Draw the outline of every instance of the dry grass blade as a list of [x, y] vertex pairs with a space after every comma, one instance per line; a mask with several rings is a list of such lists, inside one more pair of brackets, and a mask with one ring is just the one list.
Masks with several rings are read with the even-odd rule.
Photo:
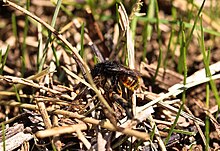
[[0, 76], [0, 79], [4, 80], [10, 83], [19, 84], [20, 84], [33, 87], [35, 88], [42, 89], [49, 92], [56, 94], [61, 94], [60, 92], [44, 86], [42, 86], [36, 83], [32, 80], [28, 80], [23, 78], [21, 78], [10, 76]]
[[83, 79], [78, 76], [69, 70], [65, 67], [62, 66], [62, 67], [67, 74], [76, 79], [80, 82], [87, 86], [88, 88], [93, 89], [93, 87]]
[[37, 102], [37, 105], [41, 114], [43, 120], [46, 128], [48, 129], [52, 127], [52, 123], [51, 122], [47, 111], [46, 110], [46, 104], [45, 106], [44, 102]]
[[77, 129], [76, 132], [79, 139], [81, 140], [88, 150], [91, 148], [91, 144], [86, 138], [83, 134], [81, 130], [82, 129]]
[[47, 87], [34, 82], [35, 81], [24, 79], [25, 78], [21, 78], [10, 76], [1, 76], [0, 74], [0, 79], [3, 80], [4, 80], [10, 83], [19, 84], [19, 87], [23, 87], [24, 85], [33, 87], [34, 88], [41, 89], [47, 92], [48, 92], [52, 93], [56, 95], [60, 95], [60, 96], [69, 100], [73, 100], [74, 99], [69, 96], [70, 95], [62, 94], [61, 92]]
[[[50, 68], [47, 68], [45, 69], [39, 73], [38, 73], [27, 78], [27, 80], [36, 80], [50, 73]], [[23, 88], [24, 85], [20, 84], [17, 84], [15, 85], [17, 89], [19, 89]], [[14, 91], [14, 87], [12, 87], [7, 90], [10, 92]], [[0, 97], [1, 99], [1, 95]]]
[[64, 126], [51, 128], [46, 130], [38, 131], [35, 135], [36, 137], [41, 138], [49, 137], [57, 135], [65, 134], [69, 133], [73, 133], [77, 131], [78, 130], [82, 130], [80, 131], [86, 130], [88, 129], [86, 124], [75, 124], [77, 125]]
[[152, 128], [153, 126], [154, 130], [155, 136], [157, 140], [159, 143], [160, 147], [162, 151], [166, 151], [166, 148], [164, 143], [162, 139], [161, 138], [160, 133], [159, 135], [159, 131], [152, 116], [151, 114], [149, 117], [148, 116], [151, 126]]
[[122, 3], [120, 3], [118, 10], [120, 17], [119, 18], [119, 22], [122, 29], [123, 32], [124, 30], [124, 32], [128, 30], [129, 28], [129, 21], [128, 16], [124, 7]]
[[[60, 115], [59, 114], [69, 117], [74, 118], [76, 118], [86, 123], [94, 124], [95, 125], [99, 125], [103, 128], [105, 128], [111, 131], [117, 131], [120, 129], [118, 129], [112, 124], [108, 121], [104, 120], [100, 120], [102, 121], [93, 118], [82, 116], [84, 115], [80, 115], [77, 113], [75, 113], [67, 111], [61, 110], [47, 109], [48, 113], [56, 114]], [[127, 135], [134, 136], [141, 139], [145, 140], [149, 140], [150, 138], [149, 134], [130, 129], [124, 129], [122, 128], [120, 132], [125, 134]], [[22, 108], [24, 108], [32, 110], [38, 110], [38, 107], [35, 105], [28, 104], [24, 104], [16, 102], [10, 102], [0, 101], [0, 105], [16, 106]]]

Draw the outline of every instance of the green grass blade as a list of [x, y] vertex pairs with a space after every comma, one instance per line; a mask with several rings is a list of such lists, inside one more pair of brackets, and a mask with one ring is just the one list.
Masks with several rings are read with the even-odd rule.
[[[154, 18], [155, 14], [155, 8], [156, 10], [155, 6], [156, 8], [154, 0], [151, 0], [149, 3], [147, 15], [148, 20], [149, 19]], [[148, 24], [150, 23], [148, 22], [147, 21], [146, 26], [147, 32], [146, 30], [147, 34], [148, 35], [146, 35], [148, 40], [151, 39], [152, 33], [153, 28], [152, 25]]]
[[155, 83], [156, 78], [158, 74], [162, 59], [162, 48], [161, 50], [162, 46], [162, 41], [161, 32], [159, 26], [159, 7], [157, 1], [158, 0], [155, 0], [155, 5], [156, 15], [157, 23], [156, 21], [157, 31], [158, 38], [159, 48], [159, 55], [158, 59], [157, 66], [154, 77], [153, 78], [153, 83]]
[[12, 28], [13, 34], [16, 38], [17, 40], [17, 34], [18, 36], [17, 31], [17, 25], [16, 16], [13, 12], [12, 17]]
[[188, 39], [186, 43], [186, 50], [188, 50], [189, 43], [190, 43], [193, 36], [193, 33], [195, 28], [200, 15], [204, 6], [206, 0], [203, 0], [203, 2], [199, 10], [197, 15], [196, 15], [194, 23], [189, 36], [187, 39]]
[[203, 56], [203, 61], [205, 68], [207, 76], [211, 78], [210, 83], [211, 88], [214, 94], [216, 101], [217, 104], [219, 109], [220, 109], [220, 99], [218, 91], [215, 83], [212, 79], [211, 75], [212, 75], [210, 70], [209, 67], [209, 62], [207, 57], [206, 52], [204, 41], [204, 35], [202, 23], [202, 18], [200, 21], [201, 32], [201, 36], [199, 40], [200, 45], [202, 54]]
[[[181, 51], [183, 51], [183, 57], [184, 77], [183, 83], [184, 85], [186, 84], [187, 72], [186, 56], [186, 41], [184, 30], [184, 25], [181, 31], [182, 37], [181, 47]], [[176, 116], [176, 118], [172, 126], [171, 127], [167, 137], [165, 141], [165, 144], [167, 144], [171, 136], [174, 131], [174, 129], [178, 121], [180, 114], [183, 109], [185, 102], [186, 95], [186, 91], [185, 88], [182, 94], [182, 103], [180, 107]]]
[[[52, 19], [51, 26], [54, 27], [55, 27], [57, 17], [62, 3], [62, 0], [58, 0], [57, 3], [57, 5]], [[56, 65], [59, 66], [59, 61], [56, 53], [56, 49], [54, 48], [53, 43], [51, 47], [52, 47], [54, 58], [55, 56]], [[50, 34], [50, 38], [51, 38], [51, 32]], [[54, 40], [52, 40], [50, 39], [50, 42]]]
[[51, 46], [55, 60], [56, 64], [56, 66], [59, 66], [60, 64], [58, 57], [57, 59], [56, 48], [55, 49], [54, 45]]
[[143, 52], [142, 61], [146, 61], [145, 60], [147, 54], [147, 50], [148, 38], [147, 40], [148, 27], [149, 26], [145, 25], [143, 31], [143, 50], [144, 48]]
[[[206, 74], [207, 77], [210, 77], [211, 75], [209, 68], [210, 58], [210, 51], [209, 49], [206, 56], [206, 53], [204, 41], [204, 35], [202, 23], [202, 19], [200, 17], [200, 24], [201, 32], [201, 36], [198, 38], [200, 45], [203, 56], [203, 61], [205, 66]], [[209, 132], [210, 128], [209, 116], [206, 116], [205, 121], [205, 131], [206, 143], [207, 145], [205, 146], [205, 150], [208, 151], [209, 149], [210, 135], [209, 137], [210, 130]], [[209, 104], [210, 98], [209, 93], [210, 95], [210, 86], [211, 84], [211, 87], [215, 89], [216, 87], [216, 85], [215, 85], [213, 80], [210, 81], [210, 85], [207, 82], [206, 86], [206, 108], [209, 109]], [[217, 96], [216, 96], [214, 96], [218, 98], [218, 94]], [[213, 94], [215, 95], [215, 93]]]
[[[206, 144], [207, 144], [205, 148], [206, 151], [209, 151], [210, 147], [209, 146], [210, 138], [209, 133], [210, 135], [210, 120], [209, 116], [206, 116], [205, 121], [205, 128]], [[206, 106], [207, 110], [209, 107], [210, 95], [209, 97], [210, 91], [210, 86], [207, 82], [206, 85]], [[207, 58], [207, 63], [210, 64], [210, 55], [211, 51], [212, 50], [208, 49]], [[206, 72], [206, 76], [208, 76], [207, 74]]]
[[12, 86], [14, 87], [14, 91], [16, 95], [16, 97], [19, 103], [20, 101], [21, 103], [21, 99], [20, 96], [18, 92], [18, 90], [15, 84]]
[[[40, 59], [39, 63], [38, 72], [42, 71], [43, 67], [44, 64], [46, 59], [46, 54], [48, 53], [46, 53], [48, 49], [49, 44], [52, 40], [52, 34], [49, 30], [48, 33], [48, 38], [43, 51], [43, 55], [42, 58], [38, 58]], [[51, 22], [51, 26], [54, 27], [55, 27], [57, 17], [62, 3], [62, 0], [58, 0], [56, 4], [56, 8]], [[55, 49], [51, 49], [53, 50], [53, 54], [55, 55], [55, 58], [57, 58]]]
[[[10, 48], [8, 44], [5, 54], [4, 54], [3, 61], [1, 65], [1, 69], [0, 69], [0, 75], [2, 75], [3, 74], [3, 70], [6, 63], [7, 57], [8, 56], [8, 53]], [[0, 59], [2, 61], [2, 56], [3, 55], [1, 50]], [[1, 62], [0, 63], [1, 63]]]
[[95, 6], [95, 1], [93, 0], [87, 0], [87, 2], [92, 12], [93, 15], [94, 13], [95, 8], [96, 4]]
[[81, 29], [81, 38], [80, 42], [81, 46], [80, 53], [80, 55], [83, 59], [84, 53], [84, 24], [83, 22]]
[[[210, 141], [210, 135], [209, 137], [210, 131], [210, 124], [209, 120], [210, 120], [209, 116], [206, 115], [205, 122], [205, 132], [206, 142], [207, 146], [206, 144], [205, 149], [207, 151], [209, 150], [209, 145], [208, 145]], [[209, 93], [210, 95], [210, 87], [208, 83], [206, 83], [206, 108], [209, 109], [209, 104], [210, 98]]]
[[[174, 129], [173, 132], [177, 133], [191, 136], [194, 136], [198, 133], [194, 131], [192, 132], [186, 130]], [[167, 131], [170, 130], [166, 128], [165, 130]]]
[[[171, 48], [170, 47], [173, 39], [174, 31], [175, 30], [172, 30], [170, 36], [168, 45], [167, 50], [167, 51], [163, 64], [164, 64], [164, 68], [165, 70], [167, 66], [167, 62], [170, 52], [171, 52]], [[173, 55], [172, 54], [172, 56], [173, 56]]]
[[[152, 17], [153, 19], [155, 15], [155, 4], [153, 0], [151, 0], [149, 3], [147, 14], [147, 16], [145, 18], [148, 20], [146, 21], [145, 22], [143, 33], [143, 43], [144, 47], [142, 59], [144, 62], [146, 57], [147, 51], [147, 44], [149, 39], [150, 41], [152, 34], [152, 30], [153, 28], [149, 21]], [[139, 20], [139, 17], [136, 18]]]
[[[180, 26], [181, 24], [179, 20], [175, 20], [174, 18], [174, 20], [160, 19], [159, 18], [159, 23], [165, 24], [167, 25], [171, 25]], [[148, 18], [140, 16], [139, 18], [138, 16], [138, 20], [141, 21], [149, 22], [149, 23], [153, 24], [157, 22], [157, 19], [155, 18]], [[215, 36], [220, 36], [220, 32], [218, 32], [218, 31], [207, 28], [205, 28], [203, 29], [205, 33], [208, 33]], [[200, 30], [200, 26], [195, 25], [184, 21], [183, 22], [185, 26], [185, 28], [193, 28], [193, 26], [195, 26], [194, 28], [198, 30]]]
[[[184, 56], [183, 52], [184, 53], [182, 50], [183, 43], [182, 45], [183, 40], [181, 40], [180, 43], [181, 48], [180, 51], [180, 55], [178, 59], [178, 63], [177, 68], [178, 73], [183, 73], [183, 69], [184, 63], [183, 62], [184, 58], [183, 54]], [[181, 23], [180, 27], [180, 31], [184, 30], [183, 29], [183, 25], [184, 25], [182, 21], [179, 23]]]
[[[26, 68], [26, 64], [25, 59], [26, 61], [26, 57], [28, 54], [27, 55], [26, 44], [26, 40], [28, 33], [29, 27], [29, 23], [28, 16], [25, 16], [25, 23], [24, 30], [23, 41], [21, 50], [22, 56], [22, 65], [21, 70], [22, 76], [23, 78]], [[27, 0], [26, 5], [26, 9], [29, 10], [30, 6], [30, 0]]]
[[137, 22], [138, 20], [136, 16], [134, 16], [131, 22], [131, 26], [132, 36], [132, 40], [136, 39], [135, 38], [136, 32]]
[[54, 27], [55, 27], [57, 17], [62, 3], [62, 0], [58, 0], [56, 4], [56, 8], [52, 19], [51, 26]]

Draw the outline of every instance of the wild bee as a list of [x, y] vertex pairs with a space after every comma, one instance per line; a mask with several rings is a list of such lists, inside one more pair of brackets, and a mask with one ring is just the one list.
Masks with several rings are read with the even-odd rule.
[[138, 72], [127, 67], [115, 61], [104, 61], [106, 62], [99, 63], [97, 64], [91, 72], [91, 73], [94, 79], [97, 76], [103, 76], [106, 78], [110, 78], [113, 85], [116, 86], [117, 86], [120, 81], [126, 88], [127, 88], [132, 91], [136, 90], [139, 86], [140, 76]]

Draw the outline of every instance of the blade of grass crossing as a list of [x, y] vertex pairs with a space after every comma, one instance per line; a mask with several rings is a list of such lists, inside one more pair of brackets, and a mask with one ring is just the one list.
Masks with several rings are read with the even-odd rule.
[[[25, 16], [25, 20], [24, 33], [22, 46], [21, 50], [22, 56], [22, 65], [21, 72], [23, 77], [25, 72], [26, 67], [26, 63], [25, 61], [27, 57], [26, 58], [27, 54], [26, 45], [26, 40], [28, 32], [29, 26], [28, 16]], [[26, 9], [29, 10], [30, 4], [30, 0], [27, 0], [26, 3]]]
[[[2, 60], [2, 56], [4, 55], [2, 54], [2, 49], [0, 54], [0, 59], [1, 61], [0, 61], [0, 64], [2, 62], [2, 64], [1, 64], [0, 75], [2, 75], [3, 74], [3, 69], [4, 69], [5, 63], [6, 63], [7, 57], [8, 56], [8, 53], [10, 48], [8, 44], [6, 51], [5, 51], [4, 57], [3, 57], [3, 60]], [[2, 61], [3, 61], [3, 62]]]
[[[161, 23], [165, 24], [178, 26], [180, 25], [180, 21], [175, 19], [171, 20], [172, 21], [165, 19], [159, 19], [159, 23]], [[157, 19], [155, 18], [148, 18], [140, 16], [139, 15], [138, 20], [148, 22], [152, 24], [153, 24], [157, 22]], [[220, 36], [220, 32], [217, 31], [213, 29], [205, 28], [203, 29], [205, 33], [208, 33], [215, 36]], [[185, 21], [184, 20], [185, 28], [193, 28], [194, 24], [189, 23]], [[200, 30], [200, 27], [196, 25], [195, 24], [195, 29]]]
[[21, 99], [20, 96], [18, 92], [18, 90], [15, 84], [13, 85], [14, 89], [15, 94], [16, 92], [16, 97], [19, 103], [20, 101], [21, 103]]
[[171, 11], [172, 17], [175, 21], [177, 18], [177, 11], [178, 7], [177, 9], [173, 4], [173, 0], [172, 1], [171, 6], [172, 4]]
[[146, 57], [147, 51], [147, 44], [148, 42], [151, 38], [152, 33], [152, 29], [153, 29], [151, 25], [150, 25], [148, 20], [151, 20], [149, 19], [154, 18], [155, 12], [155, 4], [153, 0], [151, 0], [148, 7], [147, 16], [144, 18], [147, 18], [147, 20], [144, 27], [143, 38], [144, 49], [142, 59], [144, 61]]
[[172, 30], [170, 36], [168, 45], [167, 50], [167, 52], [163, 63], [164, 65], [164, 69], [166, 69], [167, 63], [168, 58], [171, 51], [170, 47], [171, 45], [174, 33], [174, 30]]
[[[52, 40], [52, 34], [49, 30], [48, 32], [48, 38], [43, 51], [43, 55], [42, 58], [38, 58], [40, 59], [39, 63], [40, 61], [39, 65], [38, 72], [42, 71], [43, 67], [46, 57], [46, 53], [48, 49], [49, 44]], [[51, 22], [51, 26], [54, 27], [55, 27], [57, 17], [62, 3], [62, 0], [58, 0], [56, 4], [56, 8]], [[53, 54], [55, 55], [55, 58], [57, 58], [55, 49], [51, 49], [53, 50]]]
[[136, 33], [136, 30], [138, 18], [136, 14], [140, 14], [139, 13], [141, 9], [142, 4], [143, 5], [141, 1], [142, 0], [137, 0], [132, 9], [132, 11], [129, 17], [130, 25], [131, 25], [132, 37], [133, 42], [134, 41]]
[[204, 41], [204, 35], [202, 23], [202, 17], [200, 20], [201, 33], [201, 37], [199, 42], [200, 44], [201, 50], [203, 57], [203, 61], [207, 75], [211, 78], [210, 83], [211, 88], [214, 94], [216, 101], [217, 104], [219, 109], [220, 109], [220, 99], [217, 88], [215, 83], [212, 79], [211, 74], [211, 72], [209, 68], [209, 64], [207, 63], [209, 63], [206, 53]]
[[[183, 73], [183, 65], [184, 67], [183, 61], [184, 57], [183, 59], [184, 55], [183, 57], [183, 52], [180, 48], [180, 55], [178, 61], [177, 69], [178, 73]], [[183, 23], [181, 19], [180, 24], [180, 32], [182, 32], [183, 28], [182, 30], [183, 27]], [[183, 40], [180, 41], [180, 46], [182, 46], [182, 44]], [[179, 39], [181, 39], [180, 36]]]
[[[171, 58], [172, 62], [174, 62], [175, 52], [177, 47], [179, 36], [177, 36], [177, 40], [176, 41], [174, 37], [174, 41], [173, 38], [172, 38], [175, 32], [176, 26], [179, 26], [179, 24], [171, 24], [171, 28], [172, 28], [170, 39], [169, 38], [168, 51], [166, 51], [170, 53], [171, 51], [172, 60]], [[174, 5], [173, 7], [173, 0], [172, 2], [171, 13], [173, 21], [174, 20], [178, 20], [177, 17], [177, 9]], [[173, 45], [173, 49], [172, 52], [170, 48], [172, 44]], [[166, 64], [164, 64], [165, 67], [164, 68], [166, 69]], [[166, 57], [165, 60], [167, 60]], [[180, 35], [179, 33], [178, 35]]]
[[[209, 116], [206, 115], [205, 122], [205, 130], [206, 144], [209, 144], [210, 140], [209, 133], [210, 133], [209, 129], [210, 131], [210, 124], [209, 120], [210, 120]], [[209, 83], [206, 83], [206, 108], [209, 109], [209, 100], [210, 102], [209, 98], [210, 99], [209, 93], [210, 95], [210, 88]], [[207, 57], [208, 65], [210, 61], [210, 48], [208, 51]], [[209, 151], [209, 145], [206, 145], [205, 148], [206, 151]], [[207, 74], [206, 72], [206, 76], [208, 76]]]
[[132, 36], [132, 40], [136, 39], [135, 38], [135, 36], [136, 32], [134, 31], [136, 31], [137, 23], [138, 20], [136, 16], [134, 16], [131, 22], [131, 26]]
[[[209, 119], [210, 120], [209, 116], [206, 115], [205, 120], [205, 136], [206, 140], [204, 141], [206, 141], [205, 150], [208, 151], [210, 150], [209, 144], [210, 140], [209, 134], [210, 132], [210, 123]], [[210, 93], [210, 87], [209, 83], [206, 83], [206, 109], [209, 109]], [[207, 52], [207, 62], [209, 66], [210, 63], [210, 50], [211, 52], [210, 47]], [[206, 75], [208, 78], [207, 72]]]
[[81, 28], [81, 35], [80, 46], [81, 44], [80, 55], [83, 59], [84, 57], [83, 58], [84, 55], [84, 23], [83, 21]]
[[56, 4], [56, 8], [52, 19], [51, 26], [54, 27], [55, 27], [57, 17], [62, 3], [62, 0], [58, 0]]
[[195, 7], [194, 2], [194, 0], [187, 0], [187, 5], [186, 10], [187, 8], [186, 12], [187, 10], [187, 18], [188, 20], [192, 20], [194, 16], [193, 17], [194, 12], [192, 11], [196, 8], [193, 7]]
[[[154, 0], [151, 0], [149, 3], [147, 15], [148, 20], [149, 19], [154, 18], [155, 14], [155, 6], [156, 2], [155, 4]], [[147, 28], [146, 26], [147, 30], [147, 34], [146, 37], [147, 35], [147, 40], [150, 40], [152, 35], [152, 31], [153, 29], [152, 25], [148, 24], [150, 23], [148, 21], [146, 24]]]
[[17, 27], [16, 22], [17, 24], [16, 17], [16, 16], [13, 12], [12, 17], [12, 28], [13, 34], [17, 40], [17, 34], [18, 36], [17, 31]]
[[203, 0], [202, 4], [199, 10], [197, 15], [196, 15], [194, 23], [190, 33], [190, 36], [186, 39], [188, 39], [186, 43], [186, 50], [188, 50], [189, 42], [190, 44], [193, 34], [195, 28], [200, 15], [204, 6], [206, 0]]
[[57, 57], [56, 50], [53, 44], [51, 47], [52, 48], [54, 57], [56, 62], [56, 66], [59, 66], [60, 65], [59, 61]]
[[[62, 0], [58, 0], [57, 2], [55, 11], [52, 19], [51, 26], [54, 27], [55, 27], [57, 17], [62, 3]], [[55, 58], [56, 62], [56, 65], [59, 66], [59, 61], [57, 57], [56, 50], [52, 44], [52, 46], [53, 54]], [[52, 34], [50, 31], [50, 37], [51, 39], [51, 34]]]
[[[206, 56], [206, 54], [204, 40], [204, 35], [202, 23], [202, 18], [200, 18], [201, 37], [200, 35], [198, 38], [200, 45], [203, 56], [203, 61], [205, 65], [206, 75], [208, 77], [212, 76], [211, 75], [210, 71], [209, 70], [209, 66], [208, 68], [210, 61], [210, 48], [208, 51]], [[206, 116], [205, 121], [205, 130], [206, 144], [209, 144], [210, 139], [209, 134], [210, 124], [209, 119], [210, 121], [209, 116]], [[209, 101], [210, 95], [209, 97], [210, 91], [210, 87], [208, 83], [206, 85], [206, 108], [209, 109]], [[209, 145], [206, 145], [205, 148], [206, 151], [210, 150], [209, 149]], [[211, 86], [211, 82], [210, 80], [210, 84]]]
[[61, 5], [61, 10], [67, 14], [67, 16], [70, 16], [68, 17], [73, 18], [73, 14], [68, 8], [63, 5]]
[[142, 59], [144, 62], [147, 54], [147, 48], [148, 40], [147, 39], [148, 27], [149, 26], [145, 25], [143, 31], [143, 48], [144, 46], [143, 50], [144, 48], [143, 53]]
[[[184, 29], [184, 25], [183, 23], [181, 32], [182, 36], [181, 49], [182, 52], [183, 50], [183, 57], [184, 77], [183, 83], [184, 85], [186, 84], [187, 72], [186, 56], [186, 43]], [[182, 94], [182, 103], [180, 107], [176, 116], [176, 118], [172, 126], [171, 127], [167, 137], [165, 141], [165, 144], [167, 144], [171, 136], [174, 131], [174, 129], [178, 121], [180, 114], [183, 109], [185, 102], [186, 94], [186, 90], [185, 88]]]
[[95, 10], [94, 12], [95, 9], [95, 5], [96, 7], [95, 2], [94, 0], [87, 0], [88, 5], [89, 5], [93, 15], [94, 15]]
[[119, 25], [119, 20], [120, 16], [118, 10], [119, 6], [119, 2], [115, 4], [117, 5], [115, 6], [116, 8], [116, 20]]
[[[212, 78], [211, 75], [210, 68], [209, 70], [210, 56], [210, 48], [207, 53], [206, 55], [206, 53], [204, 41], [204, 35], [202, 23], [202, 18], [201, 16], [200, 20], [201, 36], [199, 37], [199, 41], [201, 49], [201, 50], [203, 57], [204, 67], [205, 65], [206, 76]], [[210, 86], [216, 99], [217, 105], [218, 103], [218, 108], [220, 108], [220, 100], [219, 96], [215, 82], [211, 79], [210, 81], [210, 85], [207, 82], [206, 87], [206, 108], [209, 109], [209, 96]], [[206, 116], [205, 121], [205, 132], [206, 140], [206, 144], [209, 144], [210, 140], [210, 135], [209, 137], [210, 130], [210, 124], [209, 120], [210, 120], [208, 116]], [[206, 145], [205, 148], [206, 151], [210, 150], [209, 149], [209, 145]]]
[[158, 74], [161, 63], [162, 57], [162, 48], [161, 50], [162, 46], [162, 41], [161, 32], [159, 26], [159, 9], [158, 5], [157, 0], [154, 0], [155, 4], [156, 15], [157, 23], [156, 21], [157, 31], [158, 38], [159, 48], [159, 53], [158, 62], [154, 77], [153, 78], [153, 83], [155, 83], [156, 78]]

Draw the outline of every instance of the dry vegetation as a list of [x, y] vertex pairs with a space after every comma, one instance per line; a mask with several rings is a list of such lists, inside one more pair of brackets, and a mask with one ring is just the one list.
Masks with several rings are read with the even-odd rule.
[[[137, 150], [220, 150], [220, 116], [219, 112], [220, 104], [219, 90], [220, 52], [220, 27], [219, 14], [220, 2], [216, 0], [148, 0], [142, 1], [128, 0], [120, 1], [66, 0], [60, 1], [38, 0], [23, 0], [14, 2], [0, 0], [0, 117], [2, 130], [0, 137], [0, 150]], [[108, 62], [107, 60], [118, 62]]]

